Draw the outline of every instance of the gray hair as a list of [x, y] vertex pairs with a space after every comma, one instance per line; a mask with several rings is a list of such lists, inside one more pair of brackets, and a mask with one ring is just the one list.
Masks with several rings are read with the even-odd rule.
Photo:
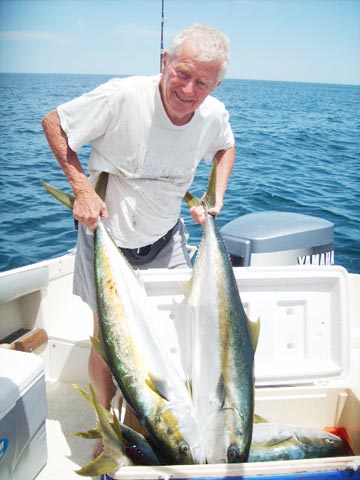
[[230, 43], [227, 37], [219, 31], [209, 26], [196, 24], [185, 29], [176, 36], [172, 42], [168, 50], [169, 59], [171, 59], [178, 54], [185, 42], [191, 41], [194, 47], [196, 59], [201, 62], [209, 62], [218, 61], [220, 65], [220, 71], [218, 81], [222, 80], [225, 74], [228, 65], [230, 61]]

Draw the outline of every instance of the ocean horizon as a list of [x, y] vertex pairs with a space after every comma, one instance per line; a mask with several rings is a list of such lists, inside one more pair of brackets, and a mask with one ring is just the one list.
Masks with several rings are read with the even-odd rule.
[[[133, 74], [99, 73], [79, 73], [59, 72], [55, 73], [51, 72], [20, 72], [0, 71], [0, 75], [49, 75], [79, 76], [84, 75], [88, 76], [92, 76], [114, 78], [122, 78], [132, 76]], [[284, 83], [307, 84], [313, 85], [346, 86], [355, 87], [360, 86], [360, 83], [342, 83], [320, 82], [315, 82], [290, 80], [270, 79], [260, 79], [242, 78], [238, 78], [226, 77], [225, 81], [229, 80], [233, 81], [260, 82], [277, 82]], [[133, 75], [139, 76], [143, 76], [140, 74], [135, 74]]]

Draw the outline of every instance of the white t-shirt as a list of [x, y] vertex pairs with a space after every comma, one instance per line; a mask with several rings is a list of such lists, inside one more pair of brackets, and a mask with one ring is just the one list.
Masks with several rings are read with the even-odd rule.
[[234, 145], [234, 137], [228, 120], [229, 116], [223, 104], [209, 95], [196, 111], [190, 122], [182, 126], [175, 126], [168, 117], [163, 106], [159, 90], [160, 75], [156, 76], [117, 78], [111, 80], [92, 91], [57, 107], [62, 127], [68, 138], [70, 148], [77, 153], [85, 143], [91, 142], [91, 151], [88, 167], [93, 183], [100, 171], [110, 172], [105, 201], [109, 212], [109, 217], [105, 222], [117, 244], [123, 247], [132, 248], [144, 246], [154, 242], [174, 226], [180, 215], [182, 198], [192, 182], [200, 159], [210, 162], [219, 150], [228, 149]]

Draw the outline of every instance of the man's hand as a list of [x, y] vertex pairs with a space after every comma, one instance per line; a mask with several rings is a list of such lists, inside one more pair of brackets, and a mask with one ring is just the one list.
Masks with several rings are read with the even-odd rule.
[[77, 191], [75, 195], [75, 199], [73, 208], [73, 212], [74, 218], [84, 225], [92, 232], [96, 229], [97, 223], [99, 217], [103, 218], [107, 218], [108, 216], [106, 205], [96, 193], [94, 189], [92, 187]]
[[[190, 214], [194, 222], [203, 226], [205, 225], [206, 216], [206, 212], [204, 207], [203, 205], [199, 205], [190, 208]], [[207, 213], [216, 216], [219, 214], [223, 207], [223, 203], [219, 201], [217, 201], [215, 207], [209, 209]], [[204, 195], [203, 199], [206, 196]]]

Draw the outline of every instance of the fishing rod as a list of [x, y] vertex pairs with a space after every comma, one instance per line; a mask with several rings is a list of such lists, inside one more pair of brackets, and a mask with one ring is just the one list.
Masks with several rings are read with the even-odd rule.
[[163, 45], [163, 34], [165, 18], [164, 15], [164, 0], [162, 0], [162, 6], [161, 25], [161, 31], [160, 50], [160, 73], [162, 69], [162, 62], [164, 50]]

